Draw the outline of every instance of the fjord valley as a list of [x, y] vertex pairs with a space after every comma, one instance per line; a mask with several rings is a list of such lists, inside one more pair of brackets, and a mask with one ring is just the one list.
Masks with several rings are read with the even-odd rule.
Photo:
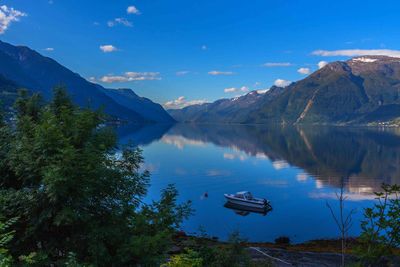
[[51, 59], [43, 56], [27, 47], [19, 47], [0, 42], [1, 63], [0, 68], [2, 92], [1, 96], [6, 107], [10, 107], [17, 97], [17, 88], [27, 88], [31, 93], [39, 92], [45, 100], [51, 98], [51, 91], [54, 86], [65, 86], [70, 92], [75, 103], [81, 106], [89, 106], [94, 109], [103, 107], [105, 112], [115, 118], [133, 123], [169, 123], [180, 122], [203, 123], [220, 123], [263, 124], [267, 123], [290, 124], [351, 125], [398, 125], [400, 113], [400, 59], [382, 56], [370, 56], [356, 57], [344, 62], [335, 62], [328, 64], [304, 79], [284, 87], [273, 86], [269, 89], [263, 91], [255, 90], [241, 96], [225, 99], [221, 99], [211, 103], [196, 104], [180, 109], [170, 109], [166, 112], [162, 106], [136, 94], [130, 89], [108, 89], [90, 82]]
[[111, 90], [90, 82], [83, 78], [78, 74], [66, 68], [57, 62], [50, 58], [43, 56], [37, 52], [25, 46], [16, 46], [0, 41], [0, 63], [1, 85], [1, 99], [9, 108], [16, 99], [18, 89], [25, 88], [31, 93], [40, 93], [44, 101], [51, 99], [52, 89], [56, 86], [62, 86], [68, 89], [69, 94], [72, 96], [74, 103], [83, 107], [90, 107], [93, 109], [104, 108], [104, 112], [108, 114], [114, 118], [134, 123], [145, 123], [149, 122], [170, 123], [175, 121], [164, 110], [161, 105], [157, 104], [146, 98], [140, 97], [130, 90], [126, 89]]
[[172, 116], [179, 121], [205, 123], [203, 122], [246, 123], [321, 124], [339, 124], [348, 125], [355, 124], [359, 125], [378, 124], [398, 125], [400, 110], [400, 59], [381, 56], [364, 56], [354, 58], [344, 62], [335, 62], [328, 64], [319, 70], [313, 73], [306, 78], [282, 88], [274, 86], [266, 92], [253, 91], [243, 96], [230, 99], [219, 100], [215, 102], [191, 106], [181, 109], [169, 111]]
[[[144, 163], [136, 150], [131, 150], [132, 155], [144, 169], [152, 171], [151, 187], [142, 181], [148, 195], [143, 200], [148, 203], [173, 182], [180, 193], [179, 201], [191, 201], [191, 206], [196, 212], [189, 217], [174, 215], [179, 222], [188, 218], [179, 228], [169, 228], [170, 237], [179, 229], [194, 235], [203, 227], [210, 236], [224, 240], [238, 228], [241, 234], [253, 242], [269, 242], [283, 235], [296, 243], [323, 238], [336, 238], [337, 232], [335, 224], [327, 222], [329, 211], [321, 203], [334, 201], [337, 189], [345, 190], [348, 209], [359, 210], [373, 205], [376, 191], [381, 191], [381, 184], [400, 184], [400, 136], [397, 128], [400, 116], [399, 87], [400, 61], [395, 58], [378, 56], [358, 57], [349, 60], [330, 63], [302, 80], [283, 87], [273, 86], [268, 90], [250, 92], [241, 96], [166, 111], [161, 105], [138, 95], [131, 89], [108, 89], [88, 81], [54, 61], [28, 48], [1, 43], [0, 52], [2, 59], [0, 95], [9, 123], [21, 128], [26, 119], [37, 125], [33, 129], [45, 127], [43, 119], [52, 111], [62, 126], [65, 115], [76, 116], [68, 113], [74, 104], [81, 106], [82, 118], [69, 118], [79, 124], [67, 126], [80, 131], [79, 120], [88, 121], [84, 112], [92, 112], [98, 116], [92, 127], [102, 122], [115, 121], [123, 123], [115, 129], [121, 149], [127, 145], [144, 149]], [[263, 214], [224, 204], [222, 196], [226, 191], [235, 192], [244, 188], [258, 195], [267, 194], [273, 209]], [[358, 236], [364, 229], [358, 224], [365, 219], [362, 211], [351, 215], [357, 225], [348, 230], [347, 235]], [[45, 129], [44, 136], [38, 131], [31, 143], [52, 133]], [[11, 142], [20, 142], [22, 132]], [[58, 132], [68, 138], [69, 131]], [[58, 212], [65, 212], [72, 207], [64, 207]], [[294, 228], [289, 217], [298, 222]], [[264, 225], [258, 230], [254, 230], [254, 225]], [[174, 196], [176, 191], [167, 191]]]
[[361, 267], [400, 266], [400, 68], [399, 3], [395, 1], [262, 1], [186, 1], [182, 0], [160, 1], [126, 0], [113, 1], [45, 0], [3, 0], [0, 5], [0, 267], [131, 267], [211, 267], [356, 266]]

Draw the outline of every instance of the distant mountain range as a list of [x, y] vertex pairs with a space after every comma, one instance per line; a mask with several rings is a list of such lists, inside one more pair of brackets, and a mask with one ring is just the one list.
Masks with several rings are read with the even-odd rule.
[[78, 74], [73, 72], [52, 59], [44, 56], [33, 50], [24, 46], [16, 46], [0, 41], [0, 100], [7, 106], [11, 105], [17, 95], [17, 89], [24, 87], [32, 92], [40, 92], [45, 100], [50, 100], [52, 93], [52, 89], [56, 86], [61, 85], [66, 87], [74, 102], [83, 107], [90, 107], [96, 109], [100, 107], [104, 107], [104, 111], [108, 114], [116, 118], [130, 122], [141, 123], [155, 122], [162, 123], [171, 123], [175, 120], [159, 105], [146, 98], [139, 97], [131, 89], [107, 89], [97, 84], [92, 83], [83, 78]]
[[168, 110], [172, 117], [181, 122], [206, 123], [246, 123], [249, 117], [252, 113], [257, 111], [259, 107], [265, 103], [272, 101], [281, 94], [283, 93], [284, 88], [274, 86], [264, 93], [260, 93], [257, 91], [253, 91], [243, 96], [227, 99], [221, 99], [211, 103], [207, 103], [189, 106], [182, 109], [172, 109]]
[[229, 123], [264, 123], [275, 122], [289, 124], [309, 123], [314, 124], [381, 124], [400, 125], [400, 58], [395, 58], [380, 56], [366, 56], [364, 57], [357, 57], [344, 62], [339, 61], [331, 63], [307, 77], [284, 88], [273, 87], [264, 94], [260, 94], [255, 91], [237, 98], [219, 100], [213, 103], [191, 106], [178, 110], [167, 111], [178, 121], [208, 123], [220, 122]]
[[400, 125], [400, 58], [394, 58], [382, 56], [371, 56], [357, 57], [344, 62], [340, 61], [331, 63], [307, 77], [284, 88], [274, 86], [266, 92], [253, 91], [245, 95], [230, 99], [223, 99], [210, 103], [190, 106], [185, 108], [165, 111], [162, 106], [137, 95], [130, 89], [108, 89], [88, 81], [50, 58], [46, 57], [27, 47], [21, 46], [16, 46], [0, 41], [0, 100], [6, 107], [10, 107], [16, 98], [18, 89], [25, 88], [33, 92], [40, 92], [46, 101], [51, 98], [53, 88], [58, 85], [62, 85], [66, 87], [74, 102], [83, 107], [90, 107], [96, 109], [103, 106], [105, 112], [115, 118], [136, 123], [148, 123], [152, 122], [163, 123], [183, 122], [204, 123], [244, 123], [321, 124], [369, 124]]

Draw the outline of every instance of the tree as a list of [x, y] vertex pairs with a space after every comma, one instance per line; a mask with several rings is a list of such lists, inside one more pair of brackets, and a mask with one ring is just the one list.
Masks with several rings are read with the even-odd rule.
[[7, 246], [13, 238], [14, 236], [15, 231], [9, 230], [10, 226], [15, 223], [16, 219], [15, 218], [9, 220], [5, 222], [2, 220], [0, 220], [0, 267], [4, 267], [11, 266], [13, 262], [12, 256], [9, 253], [9, 249], [8, 251]]
[[[12, 227], [16, 237], [9, 244], [9, 252], [14, 258], [36, 252], [36, 261], [39, 266], [54, 264], [59, 265], [71, 262], [71, 254], [76, 264], [102, 266], [130, 266], [159, 261], [166, 253], [173, 233], [191, 212], [189, 203], [177, 204], [177, 192], [172, 186], [162, 191], [161, 201], [150, 204], [142, 203], [149, 184], [149, 173], [140, 171], [143, 161], [140, 149], [131, 146], [119, 147], [114, 131], [107, 127], [100, 127], [104, 117], [102, 113], [76, 107], [62, 88], [55, 88], [53, 100], [48, 105], [43, 104], [39, 95], [28, 96], [24, 91], [15, 104], [17, 121], [15, 125], [5, 124], [0, 130], [1, 143], [0, 148], [0, 216], [7, 219], [18, 217], [18, 222]], [[140, 254], [144, 248], [152, 249]]]
[[346, 215], [345, 212], [345, 202], [347, 198], [344, 193], [344, 180], [342, 177], [341, 182], [340, 193], [335, 193], [336, 197], [339, 202], [339, 215], [336, 215], [331, 205], [327, 201], [326, 204], [329, 209], [334, 220], [340, 232], [341, 240], [341, 266], [345, 266], [345, 257], [347, 246], [348, 233], [352, 226], [352, 215], [357, 211], [354, 209], [350, 210]]
[[376, 264], [384, 256], [393, 254], [393, 249], [400, 246], [400, 185], [394, 185], [382, 184], [382, 191], [375, 193], [377, 202], [373, 207], [364, 209], [364, 219], [361, 223], [362, 232], [360, 238], [360, 245], [358, 251], [364, 262], [371, 265]]

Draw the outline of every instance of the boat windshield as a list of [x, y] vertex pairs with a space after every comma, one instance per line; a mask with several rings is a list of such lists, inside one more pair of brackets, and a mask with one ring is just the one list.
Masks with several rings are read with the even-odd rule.
[[249, 200], [253, 200], [253, 197], [251, 193], [249, 192], [238, 192], [240, 193], [236, 193], [235, 196], [237, 198]]
[[245, 198], [249, 200], [252, 200], [253, 198], [252, 194], [248, 192], [248, 193], [245, 194]]

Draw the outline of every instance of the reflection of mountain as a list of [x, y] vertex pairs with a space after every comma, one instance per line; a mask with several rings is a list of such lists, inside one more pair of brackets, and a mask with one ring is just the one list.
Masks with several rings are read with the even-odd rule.
[[162, 138], [163, 135], [171, 128], [173, 124], [146, 124], [142, 125], [138, 124], [130, 124], [121, 126], [116, 129], [120, 144], [126, 144], [130, 142], [135, 145], [147, 145]]
[[321, 127], [307, 127], [301, 128], [273, 126], [218, 125], [207, 125], [177, 124], [162, 138], [170, 140], [180, 136], [188, 140], [199, 142], [210, 142], [219, 146], [228, 147], [242, 151], [252, 156], [264, 155], [274, 162], [287, 162], [292, 165], [300, 167], [317, 179], [319, 183], [328, 184], [332, 186], [339, 186], [341, 177], [345, 177], [348, 190], [354, 192], [370, 192], [379, 188], [381, 182], [392, 183], [400, 183], [400, 134], [394, 130], [382, 130], [367, 128]]

